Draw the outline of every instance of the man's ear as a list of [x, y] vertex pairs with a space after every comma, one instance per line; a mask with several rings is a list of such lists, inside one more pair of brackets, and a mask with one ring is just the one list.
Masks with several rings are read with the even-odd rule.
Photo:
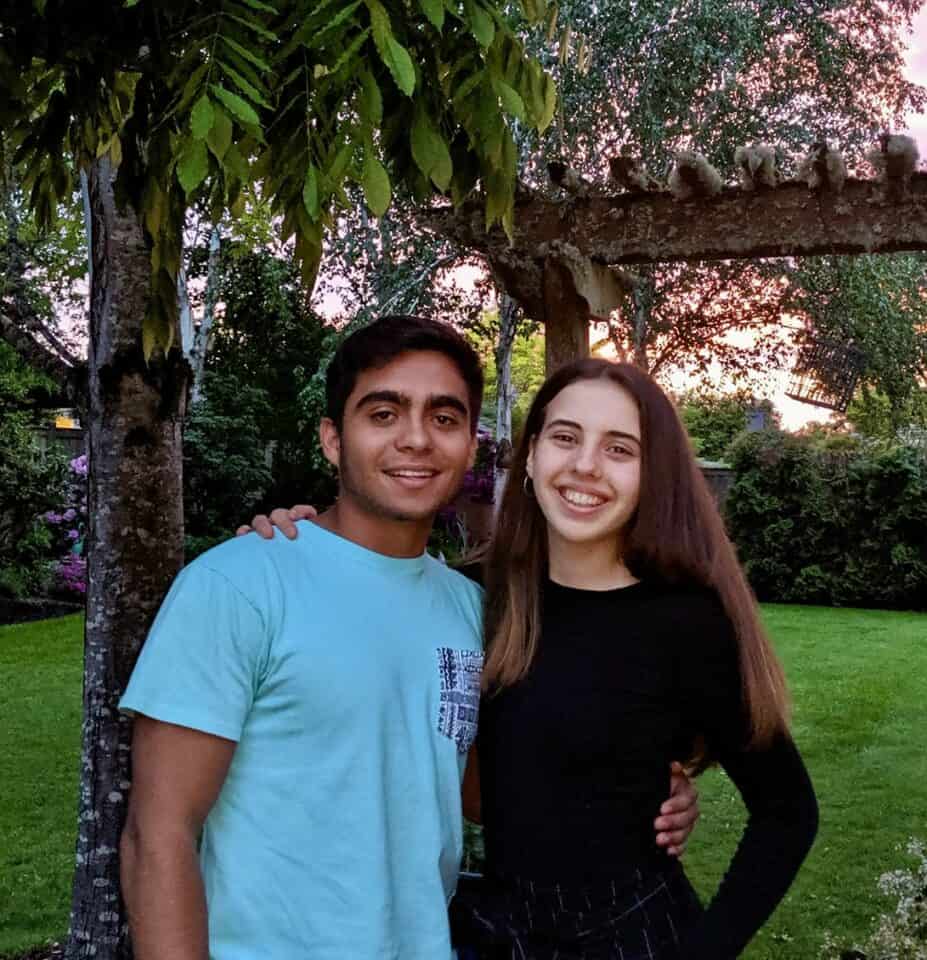
[[337, 469], [340, 465], [341, 449], [341, 438], [337, 427], [331, 418], [323, 417], [320, 422], [319, 429], [319, 438], [322, 451], [327, 460]]
[[468, 464], [467, 469], [470, 470], [474, 466], [479, 444], [478, 437], [475, 433], [471, 439], [468, 458]]

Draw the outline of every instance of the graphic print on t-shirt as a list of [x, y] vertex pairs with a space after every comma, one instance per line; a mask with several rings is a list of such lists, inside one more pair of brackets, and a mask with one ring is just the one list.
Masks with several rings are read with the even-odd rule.
[[483, 656], [482, 652], [439, 647], [437, 652], [441, 686], [438, 728], [440, 733], [454, 741], [460, 753], [466, 753], [476, 737], [480, 695], [480, 687]]

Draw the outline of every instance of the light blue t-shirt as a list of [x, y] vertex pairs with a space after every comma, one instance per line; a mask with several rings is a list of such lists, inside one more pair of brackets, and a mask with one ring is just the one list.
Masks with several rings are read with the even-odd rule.
[[121, 703], [121, 708], [238, 741], [229, 773], [204, 828], [200, 855], [208, 906], [211, 960], [447, 960], [451, 955], [446, 907], [455, 889], [462, 848], [461, 780], [466, 754], [476, 732], [481, 663], [481, 589], [429, 556], [400, 560], [372, 552], [306, 521], [299, 524], [299, 539], [245, 537], [226, 542], [197, 559], [180, 573], [162, 606]]

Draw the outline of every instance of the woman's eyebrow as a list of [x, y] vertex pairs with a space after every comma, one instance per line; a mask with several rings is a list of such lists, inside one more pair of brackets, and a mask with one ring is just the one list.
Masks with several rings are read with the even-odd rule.
[[[564, 427], [573, 429], [583, 433], [583, 428], [579, 423], [565, 419], [557, 419], [552, 421], [547, 425], [547, 429], [558, 427]], [[605, 432], [605, 436], [631, 440], [639, 444], [641, 439], [632, 433], [616, 430], [610, 430]]]

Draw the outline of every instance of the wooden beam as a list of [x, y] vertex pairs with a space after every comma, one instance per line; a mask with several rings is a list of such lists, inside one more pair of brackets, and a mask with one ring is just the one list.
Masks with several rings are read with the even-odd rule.
[[927, 173], [916, 173], [905, 198], [888, 199], [877, 182], [849, 179], [841, 195], [811, 193], [804, 184], [789, 181], [770, 191], [753, 193], [730, 187], [714, 198], [680, 202], [667, 193], [606, 195], [557, 201], [533, 195], [519, 197], [515, 214], [515, 244], [511, 246], [500, 228], [485, 232], [482, 203], [465, 204], [457, 210], [439, 208], [428, 215], [426, 222], [463, 246], [483, 252], [510, 293], [531, 311], [530, 302], [542, 290], [542, 265], [552, 242], [569, 244], [589, 260], [609, 265], [835, 254], [887, 253], [927, 249]]

